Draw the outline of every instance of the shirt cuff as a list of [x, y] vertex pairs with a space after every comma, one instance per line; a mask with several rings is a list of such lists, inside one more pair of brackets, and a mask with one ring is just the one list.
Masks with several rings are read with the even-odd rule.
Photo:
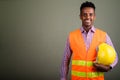
[[68, 80], [65, 78], [61, 78], [61, 80]]

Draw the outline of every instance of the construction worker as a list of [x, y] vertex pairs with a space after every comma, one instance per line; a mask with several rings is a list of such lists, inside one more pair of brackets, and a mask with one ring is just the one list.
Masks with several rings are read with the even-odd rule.
[[85, 1], [87, 2], [82, 3], [80, 7], [80, 18], [82, 22], [82, 24], [80, 28], [75, 30], [71, 32], [70, 33], [67, 39], [67, 40], [66, 44], [63, 58], [61, 68], [61, 80], [69, 80], [67, 79], [68, 75], [69, 67], [70, 60], [71, 62], [71, 80], [104, 80], [104, 72], [106, 72], [114, 68], [118, 61], [118, 57], [116, 53], [116, 57], [115, 60], [112, 64], [108, 65], [98, 64], [100, 63], [95, 62], [97, 57], [97, 51], [96, 49], [100, 43], [104, 42], [108, 44], [114, 48], [111, 40], [107, 33], [97, 28], [95, 28], [94, 23], [96, 16], [95, 9], [95, 5], [91, 2]]

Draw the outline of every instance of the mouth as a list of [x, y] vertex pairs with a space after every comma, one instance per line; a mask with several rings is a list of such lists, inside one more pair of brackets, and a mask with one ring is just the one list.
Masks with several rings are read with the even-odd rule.
[[85, 23], [90, 23], [92, 21], [88, 20], [85, 20]]

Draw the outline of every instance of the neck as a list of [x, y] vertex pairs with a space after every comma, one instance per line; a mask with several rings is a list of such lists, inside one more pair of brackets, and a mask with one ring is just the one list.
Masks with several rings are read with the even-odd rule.
[[93, 27], [83, 27], [88, 34], [89, 30]]

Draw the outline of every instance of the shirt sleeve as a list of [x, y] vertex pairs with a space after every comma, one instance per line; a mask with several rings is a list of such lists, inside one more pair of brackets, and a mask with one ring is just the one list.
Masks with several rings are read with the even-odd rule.
[[[106, 35], [106, 43], [113, 47], [115, 49], [111, 40], [109, 36], [108, 35], [107, 33]], [[118, 62], [118, 56], [116, 51], [116, 58], [114, 62], [110, 65], [112, 68], [115, 67], [115, 66]]]
[[65, 47], [62, 61], [61, 68], [60, 72], [61, 80], [67, 80], [67, 77], [69, 69], [69, 65], [72, 53], [70, 46], [69, 39], [68, 37], [65, 45]]

